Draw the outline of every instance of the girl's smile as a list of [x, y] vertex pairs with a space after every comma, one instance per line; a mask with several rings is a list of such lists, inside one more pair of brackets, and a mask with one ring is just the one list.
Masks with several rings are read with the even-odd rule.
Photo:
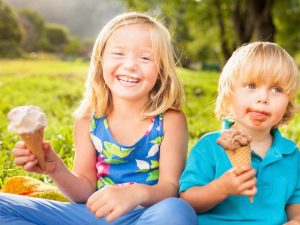
[[137, 78], [137, 75], [132, 76], [126, 75], [119, 75], [121, 76], [117, 76], [117, 78], [120, 82], [122, 84], [126, 86], [133, 86], [139, 82], [140, 80], [141, 79]]

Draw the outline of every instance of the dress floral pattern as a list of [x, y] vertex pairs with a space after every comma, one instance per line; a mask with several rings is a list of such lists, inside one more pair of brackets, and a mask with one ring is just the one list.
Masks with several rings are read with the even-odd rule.
[[159, 159], [160, 147], [163, 137], [163, 115], [161, 114], [154, 117], [153, 118], [144, 136], [133, 145], [131, 146], [125, 146], [117, 143], [112, 136], [105, 116], [101, 117], [93, 117], [90, 136], [97, 152], [97, 161], [96, 165], [98, 182], [97, 183], [98, 190], [108, 185], [129, 185], [135, 183], [140, 183], [152, 185], [157, 183], [159, 172]]

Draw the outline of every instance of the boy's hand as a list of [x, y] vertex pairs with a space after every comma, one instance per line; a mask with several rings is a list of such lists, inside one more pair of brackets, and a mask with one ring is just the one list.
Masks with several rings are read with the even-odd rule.
[[13, 150], [12, 149], [12, 153], [14, 157], [14, 163], [18, 166], [22, 166], [25, 170], [29, 172], [44, 173], [49, 173], [53, 172], [56, 168], [57, 166], [57, 162], [59, 158], [54, 151], [51, 146], [48, 142], [44, 142], [43, 144], [43, 148], [45, 155], [45, 160], [46, 170], [44, 171], [39, 167], [37, 157], [25, 146], [24, 142], [20, 141], [21, 142], [17, 142]]
[[132, 185], [126, 186], [121, 186], [113, 185], [104, 188], [98, 191], [91, 195], [87, 202], [87, 207], [97, 218], [101, 218], [105, 217], [108, 222], [112, 221], [116, 219], [127, 212], [136, 207], [140, 204], [139, 196], [136, 196], [137, 192], [133, 192], [131, 188]]
[[250, 197], [254, 196], [256, 194], [257, 190], [255, 186], [256, 184], [256, 179], [255, 175], [256, 171], [254, 169], [247, 165], [243, 165], [242, 167], [236, 168], [231, 169], [226, 172], [218, 179], [220, 184], [219, 189], [224, 192], [222, 193], [226, 196], [233, 195], [242, 195]]
[[300, 225], [300, 222], [295, 220], [291, 220], [287, 222], [282, 225]]

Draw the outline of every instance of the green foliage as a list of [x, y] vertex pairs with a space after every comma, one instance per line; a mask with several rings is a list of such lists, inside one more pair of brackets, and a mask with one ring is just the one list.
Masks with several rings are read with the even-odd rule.
[[16, 42], [12, 40], [0, 40], [0, 57], [7, 58], [16, 58], [21, 56], [22, 55], [22, 51], [20, 47], [19, 43]]
[[41, 36], [43, 34], [45, 26], [45, 22], [43, 17], [37, 12], [32, 10], [26, 9], [24, 9], [19, 12], [20, 15], [27, 18], [34, 26], [39, 36]]
[[[13, 165], [13, 159], [11, 155], [11, 151], [14, 145], [20, 138], [14, 133], [7, 131], [8, 122], [7, 117], [7, 113], [14, 107], [20, 105], [38, 105], [46, 112], [49, 123], [45, 132], [45, 138], [50, 141], [52, 145], [57, 152], [63, 159], [68, 167], [71, 168], [74, 149], [72, 132], [73, 124], [73, 112], [81, 98], [84, 86], [85, 75], [88, 67], [87, 63], [77, 62], [72, 63], [53, 60], [0, 60], [0, 86], [1, 90], [0, 95], [0, 129], [0, 186], [2, 185], [5, 178], [17, 175], [30, 175], [22, 169]], [[41, 180], [49, 183], [49, 177], [42, 175], [33, 175]]]
[[52, 45], [57, 46], [65, 44], [68, 42], [68, 31], [66, 27], [62, 25], [58, 24], [52, 24], [48, 23], [47, 25], [46, 23], [46, 34], [47, 38]]
[[21, 52], [19, 46], [23, 35], [21, 26], [17, 19], [16, 15], [13, 9], [9, 6], [5, 4], [4, 4], [2, 0], [0, 0], [0, 57], [15, 57], [20, 56]]
[[49, 52], [53, 52], [62, 53], [64, 50], [64, 46], [69, 43], [69, 39], [70, 39], [69, 35], [68, 30], [65, 26], [59, 24], [47, 23], [46, 22], [45, 29], [45, 36], [44, 38], [40, 40], [39, 44], [41, 48]]
[[31, 10], [25, 9], [24, 9], [19, 12], [20, 17], [20, 21], [23, 25], [25, 29], [24, 36], [22, 43], [22, 48], [27, 51], [30, 52], [35, 51], [39, 51], [40, 49], [40, 43], [45, 37], [45, 22], [42, 16], [36, 12]]
[[[45, 131], [45, 139], [49, 140], [51, 144], [56, 151], [62, 158], [68, 167], [72, 168], [74, 152], [74, 147], [72, 131], [74, 119], [72, 115], [74, 110], [78, 105], [81, 99], [84, 88], [85, 76], [88, 69], [88, 62], [71, 62], [43, 59], [37, 59], [35, 60], [0, 60], [0, 122], [0, 187], [2, 186], [5, 179], [17, 175], [28, 175], [33, 176], [47, 183], [51, 182], [47, 176], [27, 173], [21, 168], [14, 165], [11, 151], [14, 145], [19, 139], [16, 134], [7, 130], [8, 123], [7, 114], [13, 107], [21, 105], [28, 105], [30, 104], [39, 106], [46, 112], [48, 119], [48, 124]], [[202, 72], [183, 69], [178, 69], [181, 81], [183, 82], [186, 95], [186, 99], [183, 109], [187, 118], [190, 138], [189, 143], [190, 149], [202, 135], [208, 132], [215, 130], [220, 129], [220, 122], [215, 118], [214, 111], [217, 86], [219, 74], [214, 72]], [[283, 134], [300, 144], [300, 117], [298, 116], [291, 121], [290, 125], [282, 128]], [[300, 96], [298, 96], [298, 103], [300, 99]]]
[[[298, 27], [300, 23], [300, 1], [296, 0], [290, 1], [276, 1], [274, 12], [275, 17], [274, 24], [275, 22], [277, 32], [276, 41], [289, 52], [294, 55], [298, 53], [299, 55], [300, 45], [300, 34], [298, 30]], [[297, 63], [300, 64], [300, 59]], [[282, 10], [284, 8], [287, 10]]]
[[64, 53], [65, 57], [79, 57], [81, 55], [83, 48], [83, 47], [79, 40], [75, 37], [70, 37], [69, 39], [69, 43], [64, 46]]
[[[191, 1], [183, 0], [172, 0], [168, 1], [150, 0], [146, 1], [132, 0], [123, 0], [128, 10], [146, 11], [163, 18], [172, 35], [177, 48], [178, 54], [183, 65], [191, 68], [195, 67], [200, 68], [201, 64], [206, 63], [223, 65], [224, 63], [235, 49], [246, 42], [258, 40], [272, 40], [273, 36], [277, 42], [289, 51], [293, 55], [300, 51], [300, 35], [298, 31], [298, 25], [300, 21], [300, 0], [278, 1], [262, 1], [245, 0], [241, 1], [223, 0], [195, 0]], [[260, 11], [262, 7], [271, 2], [275, 3], [263, 9], [263, 13]], [[272, 21], [274, 21], [275, 27], [275, 31], [270, 31]], [[270, 10], [271, 21], [268, 20], [268, 10]]]

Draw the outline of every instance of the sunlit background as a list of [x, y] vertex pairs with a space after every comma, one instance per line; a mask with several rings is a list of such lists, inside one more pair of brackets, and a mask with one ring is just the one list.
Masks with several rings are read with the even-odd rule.
[[[189, 150], [203, 134], [221, 128], [213, 113], [219, 74], [222, 67], [231, 54], [236, 48], [244, 43], [259, 40], [276, 42], [286, 49], [295, 59], [300, 66], [300, 0], [143, 0], [0, 0], [0, 184], [0, 188], [7, 178], [16, 175], [30, 175], [14, 165], [11, 151], [14, 145], [20, 139], [17, 135], [7, 130], [7, 114], [13, 107], [21, 105], [36, 105], [42, 108], [47, 115], [49, 121], [45, 134], [45, 139], [49, 140], [56, 151], [63, 159], [69, 168], [72, 167], [74, 148], [72, 132], [73, 128], [73, 112], [78, 105], [83, 93], [85, 79], [92, 47], [97, 35], [105, 23], [118, 14], [129, 11], [137, 11], [146, 12], [162, 21], [170, 30], [178, 64], [177, 70], [184, 87], [186, 98], [183, 108], [187, 118], [189, 129]], [[300, 119], [298, 114], [287, 127], [280, 128], [285, 135], [300, 144]], [[29, 174], [47, 182], [51, 182], [47, 176]], [[300, 98], [298, 94], [298, 103]]]

